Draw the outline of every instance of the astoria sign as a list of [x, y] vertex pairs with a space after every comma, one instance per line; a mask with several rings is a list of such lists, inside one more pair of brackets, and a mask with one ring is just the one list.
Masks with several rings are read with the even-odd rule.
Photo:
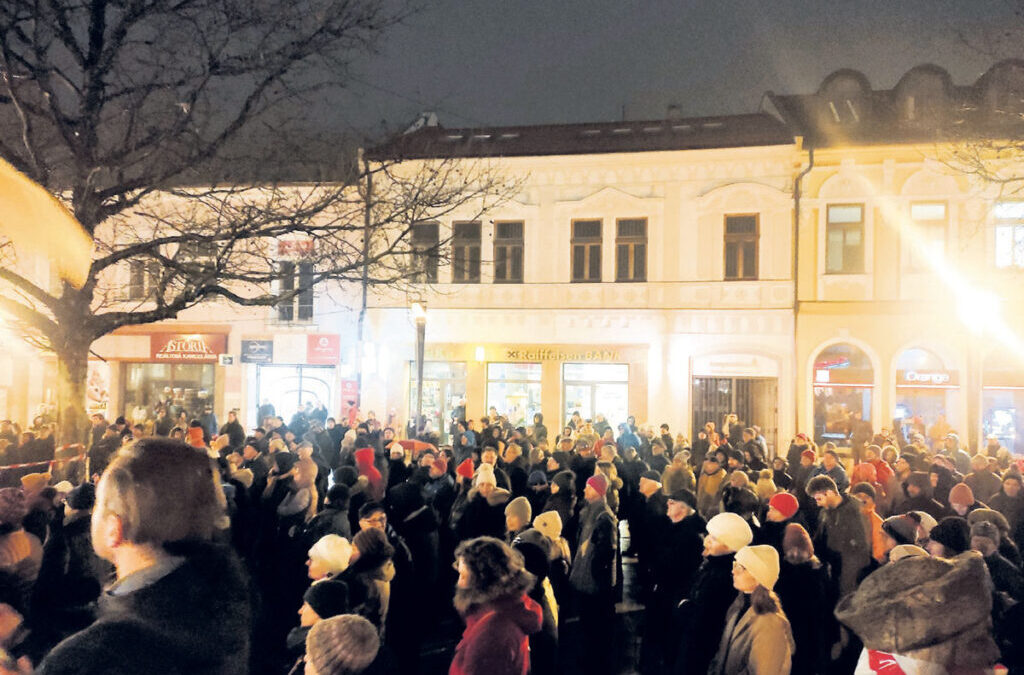
[[156, 361], [183, 362], [203, 362], [216, 363], [218, 355], [226, 351], [226, 336], [222, 334], [180, 334], [158, 333], [151, 335], [151, 358]]

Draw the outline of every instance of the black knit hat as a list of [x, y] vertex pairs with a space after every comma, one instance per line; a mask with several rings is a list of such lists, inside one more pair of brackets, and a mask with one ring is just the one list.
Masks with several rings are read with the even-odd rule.
[[970, 527], [965, 519], [958, 517], [945, 517], [929, 532], [929, 538], [941, 544], [955, 554], [960, 554], [970, 549]]
[[349, 466], [341, 466], [334, 470], [333, 475], [334, 483], [346, 485], [351, 488], [358, 481], [359, 475], [358, 471], [355, 467]]
[[696, 510], [697, 508], [697, 497], [693, 492], [684, 488], [682, 488], [675, 491], [668, 496], [668, 500], [686, 503], [691, 509]]
[[661, 475], [657, 471], [653, 470], [647, 470], [642, 473], [640, 477], [645, 478], [651, 480], [655, 482], [661, 483], [662, 479]]
[[342, 614], [347, 613], [349, 609], [349, 596], [347, 584], [341, 581], [327, 579], [313, 584], [304, 594], [303, 599], [321, 619], [325, 619]]
[[401, 522], [424, 506], [425, 502], [418, 485], [407, 481], [391, 488], [387, 494], [387, 502], [389, 509], [389, 517], [396, 522]]
[[297, 456], [289, 452], [278, 452], [273, 455], [277, 470], [282, 474], [289, 472], [293, 469], [298, 460]]
[[572, 471], [566, 470], [555, 474], [551, 480], [552, 484], [558, 486], [559, 491], [574, 490], [575, 475]]

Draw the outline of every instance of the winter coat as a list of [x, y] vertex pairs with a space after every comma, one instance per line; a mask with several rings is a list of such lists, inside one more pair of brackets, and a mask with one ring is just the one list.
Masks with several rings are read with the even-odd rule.
[[740, 594], [727, 611], [725, 626], [717, 652], [709, 669], [708, 675], [790, 675], [792, 655], [795, 647], [788, 620], [782, 612], [759, 614], [749, 605], [749, 595]]
[[449, 675], [526, 675], [530, 668], [530, 661], [528, 636], [540, 630], [542, 619], [541, 609], [537, 603], [524, 595], [520, 597], [505, 598], [475, 608], [466, 618], [466, 626], [449, 669]]
[[881, 567], [866, 578], [856, 592], [842, 599], [835, 610], [836, 617], [855, 632], [867, 649], [883, 651], [937, 664], [950, 670], [988, 667], [997, 661], [999, 652], [991, 634], [990, 614], [992, 585], [983, 558], [976, 552], [970, 551], [950, 559], [927, 557], [908, 557]]
[[703, 518], [694, 513], [677, 523], [673, 523], [664, 515], [665, 526], [658, 531], [658, 536], [653, 542], [650, 550], [653, 555], [652, 568], [653, 596], [660, 597], [672, 607], [677, 606], [689, 593], [692, 581], [702, 562], [703, 542], [702, 536], [705, 531], [706, 524]]
[[365, 618], [375, 626], [382, 638], [388, 611], [391, 592], [391, 582], [395, 577], [395, 566], [390, 559], [375, 559], [365, 556], [361, 556], [335, 578], [348, 584], [350, 613], [359, 615]]
[[507, 503], [511, 498], [511, 494], [506, 490], [496, 487], [489, 497], [485, 498], [475, 488], [471, 488], [468, 492], [463, 505], [456, 504], [453, 510], [453, 522], [458, 541], [463, 541], [481, 536], [491, 536], [503, 540], [505, 531], [505, 521], [504, 510]]
[[675, 634], [688, 636], [688, 640], [679, 640], [679, 650], [675, 663], [674, 675], [705, 675], [718, 647], [725, 626], [726, 614], [738, 594], [733, 585], [732, 569], [736, 554], [707, 557], [703, 562], [694, 577], [688, 599], [680, 605], [675, 622], [677, 626]]
[[780, 600], [783, 611], [790, 623], [791, 632], [795, 645], [791, 669], [792, 675], [816, 675], [824, 671], [829, 661], [829, 642], [826, 636], [826, 623], [829, 619], [829, 607], [826, 595], [826, 569], [816, 560], [794, 565], [783, 559], [778, 581], [774, 589]]
[[697, 496], [698, 502], [698, 511], [703, 518], [709, 518], [716, 514], [719, 498], [719, 491], [727, 474], [724, 469], [720, 469], [712, 474], [708, 474], [702, 470], [698, 482]]
[[844, 494], [841, 503], [834, 508], [823, 508], [820, 513], [815, 548], [824, 563], [828, 564], [833, 584], [837, 584], [838, 598], [854, 590], [864, 569], [870, 565], [871, 559], [870, 535], [865, 529], [859, 503]]
[[184, 561], [169, 573], [150, 584], [119, 594], [115, 588], [100, 597], [99, 619], [87, 628], [71, 636], [56, 646], [34, 672], [41, 675], [131, 675], [136, 673], [241, 675], [248, 672], [250, 617], [249, 594], [239, 562], [229, 550], [206, 544], [174, 545], [173, 555], [184, 555]]
[[328, 505], [309, 522], [305, 529], [305, 540], [311, 546], [328, 534], [335, 534], [350, 540], [352, 536], [348, 509], [338, 509]]
[[616, 552], [618, 545], [618, 525], [617, 520], [603, 499], [599, 499], [586, 505], [580, 514], [580, 521], [577, 552], [570, 574], [570, 583], [577, 592], [589, 595], [599, 595], [611, 592], [616, 584]]
[[229, 440], [229, 444], [231, 448], [240, 450], [243, 446], [246, 437], [244, 429], [236, 419], [234, 422], [226, 422], [219, 430], [220, 435], [228, 434]]
[[91, 542], [90, 512], [76, 512], [62, 527], [54, 527], [43, 549], [42, 564], [35, 588], [34, 604], [43, 614], [34, 617], [73, 626], [84, 620], [84, 624], [76, 625], [75, 630], [83, 628], [91, 622], [92, 609], [89, 603], [94, 603], [100, 595], [104, 585], [113, 578], [113, 567], [96, 555]]
[[1024, 600], [1024, 576], [1020, 570], [996, 551], [984, 559], [996, 592], [1006, 593], [1012, 600], [1019, 602]]
[[1003, 514], [1006, 518], [1010, 527], [1012, 533], [1024, 514], [1024, 496], [1013, 497], [1009, 497], [1001, 487], [999, 491], [991, 497], [988, 503], [990, 508]]
[[662, 478], [663, 487], [665, 494], [671, 494], [681, 489], [686, 489], [692, 491], [696, 491], [696, 479], [691, 469], [687, 466], [682, 467], [670, 466], [664, 472]]
[[574, 514], [574, 506], [575, 500], [573, 495], [565, 491], [560, 491], [549, 496], [544, 505], [541, 512], [553, 511], [557, 512], [563, 525], [563, 532], [572, 533], [573, 529], [570, 526], [573, 520]]

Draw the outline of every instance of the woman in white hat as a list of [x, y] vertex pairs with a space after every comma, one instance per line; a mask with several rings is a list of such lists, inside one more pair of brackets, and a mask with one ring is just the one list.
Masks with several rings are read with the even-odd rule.
[[790, 625], [773, 590], [779, 575], [780, 566], [778, 552], [772, 546], [746, 546], [737, 552], [733, 567], [733, 585], [740, 593], [728, 610], [725, 626], [718, 651], [708, 672], [717, 675], [789, 675], [794, 645]]

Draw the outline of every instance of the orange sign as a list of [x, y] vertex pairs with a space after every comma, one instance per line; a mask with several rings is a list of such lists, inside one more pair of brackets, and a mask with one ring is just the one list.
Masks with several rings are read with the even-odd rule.
[[187, 362], [205, 362], [216, 363], [218, 355], [226, 352], [227, 342], [227, 336], [223, 334], [183, 334], [157, 333], [151, 335], [151, 358], [156, 361]]

